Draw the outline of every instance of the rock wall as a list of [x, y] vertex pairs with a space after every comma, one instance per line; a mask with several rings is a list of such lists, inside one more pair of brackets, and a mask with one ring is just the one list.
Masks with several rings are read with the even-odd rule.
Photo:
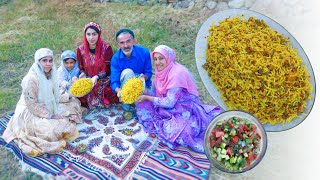
[[231, 8], [237, 8], [248, 9], [253, 5], [256, 0], [92, 0], [95, 2], [101, 2], [99, 3], [108, 2], [135, 2], [141, 5], [149, 5], [160, 4], [168, 7], [169, 8], [179, 9], [183, 10], [187, 9], [190, 10], [194, 9], [202, 11], [215, 11], [215, 12]]

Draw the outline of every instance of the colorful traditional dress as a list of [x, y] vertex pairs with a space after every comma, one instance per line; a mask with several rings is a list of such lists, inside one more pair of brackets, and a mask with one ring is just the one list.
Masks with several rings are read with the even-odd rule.
[[[159, 140], [166, 144], [168, 146], [173, 149], [180, 145], [191, 148], [198, 152], [204, 152], [203, 145], [203, 140], [205, 131], [208, 125], [215, 116], [221, 113], [221, 108], [217, 106], [202, 105], [198, 97], [189, 93], [185, 88], [173, 88], [168, 91], [165, 97], [156, 97], [153, 103], [148, 101], [143, 102], [138, 104], [137, 109], [137, 114], [139, 121], [144, 127], [147, 132], [157, 134]], [[149, 95], [154, 95], [154, 92], [149, 92]]]
[[[98, 76], [98, 80], [96, 84], [93, 88], [92, 91], [85, 96], [80, 99], [82, 106], [91, 108], [99, 108], [110, 107], [112, 103], [116, 103], [120, 101], [119, 100], [116, 94], [112, 92], [110, 85], [110, 62], [113, 55], [112, 47], [101, 39], [101, 30], [100, 26], [96, 23], [90, 22], [85, 26], [84, 31], [84, 37], [83, 42], [77, 49], [77, 57], [79, 65], [80, 71], [84, 73], [91, 78], [97, 75]], [[86, 38], [86, 32], [88, 28], [94, 29], [98, 34], [98, 39], [96, 43], [96, 48], [92, 50], [89, 49], [88, 41]]]
[[166, 46], [158, 46], [152, 54], [152, 58], [155, 52], [162, 53], [168, 63], [167, 67], [161, 71], [155, 70], [154, 91], [148, 91], [148, 95], [155, 96], [153, 102], [145, 101], [137, 104], [137, 116], [140, 122], [148, 133], [152, 133], [156, 134], [160, 141], [164, 143], [169, 147], [173, 149], [180, 145], [187, 147], [189, 147], [198, 152], [204, 152], [203, 142], [205, 130], [211, 121], [217, 114], [221, 113], [221, 108], [217, 106], [202, 105], [198, 97], [198, 91], [191, 75], [185, 67], [175, 62], [175, 52], [170, 48]]
[[[77, 99], [73, 98], [69, 100], [69, 96], [60, 96], [56, 74], [55, 66], [51, 69], [51, 73], [49, 79], [46, 78], [37, 61], [47, 54], [52, 55], [52, 51], [44, 48], [37, 51], [39, 56], [35, 56], [35, 62], [27, 74], [23, 79], [21, 84], [22, 88], [22, 93], [14, 114], [10, 120], [5, 131], [2, 136], [7, 143], [10, 143], [13, 139], [22, 151], [23, 152], [30, 156], [36, 156], [45, 153], [56, 153], [62, 150], [66, 144], [66, 140], [73, 140], [78, 136], [78, 132], [76, 128], [75, 124], [81, 122], [81, 114], [80, 103]], [[59, 115], [65, 117], [60, 119], [50, 119], [54, 115]]]

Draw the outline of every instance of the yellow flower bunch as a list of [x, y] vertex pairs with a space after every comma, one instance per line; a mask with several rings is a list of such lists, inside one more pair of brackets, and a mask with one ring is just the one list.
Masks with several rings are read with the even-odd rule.
[[82, 78], [74, 82], [70, 88], [70, 92], [73, 96], [77, 97], [81, 97], [85, 95], [89, 92], [91, 91], [93, 85], [91, 79], [89, 78]]
[[122, 101], [127, 104], [131, 104], [134, 103], [141, 94], [143, 90], [143, 81], [139, 78], [130, 78], [123, 86], [121, 91], [120, 93]]

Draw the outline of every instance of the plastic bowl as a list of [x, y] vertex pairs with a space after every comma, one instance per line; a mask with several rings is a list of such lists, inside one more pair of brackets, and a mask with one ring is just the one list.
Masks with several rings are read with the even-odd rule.
[[[267, 136], [265, 131], [262, 125], [258, 119], [251, 114], [243, 111], [237, 110], [233, 110], [229, 111], [226, 111], [216, 116], [211, 122], [206, 130], [204, 138], [204, 147], [206, 155], [210, 161], [212, 168], [212, 166], [224, 172], [231, 173], [241, 173], [249, 170], [255, 167], [263, 158], [265, 154], [267, 147]], [[255, 132], [259, 134], [261, 138], [256, 144], [253, 149], [257, 149], [256, 151], [257, 153], [252, 156], [250, 154], [250, 160], [247, 156], [251, 153], [246, 153], [242, 151], [251, 152], [253, 151], [245, 151], [249, 148], [255, 143], [250, 142], [246, 144], [245, 139], [242, 135], [238, 135], [239, 129], [238, 125], [232, 128], [228, 125], [231, 128], [226, 129], [227, 133], [224, 132], [224, 134], [228, 134], [228, 138], [223, 137], [227, 145], [224, 147], [219, 143], [213, 142], [214, 146], [212, 147], [212, 143], [210, 137], [216, 140], [217, 136], [216, 132], [212, 133], [216, 126], [216, 131], [218, 127], [222, 128], [221, 124], [227, 123], [227, 120], [234, 117], [237, 118], [242, 118], [247, 119], [249, 123], [253, 123], [252, 124], [248, 131], [250, 133], [254, 124], [256, 128]], [[241, 159], [249, 160], [250, 163], [246, 163], [246, 165], [241, 165], [242, 168], [233, 169], [238, 166], [236, 166], [237, 161], [236, 154], [238, 158], [241, 155]], [[221, 154], [218, 148], [227, 150], [229, 149], [227, 154], [229, 159], [225, 156], [225, 152]], [[235, 129], [237, 135], [234, 135], [234, 130], [233, 133], [228, 133], [228, 130]], [[230, 168], [227, 164], [230, 164], [234, 167]], [[220, 156], [220, 162], [218, 160], [219, 158], [216, 156]], [[244, 129], [243, 126], [241, 126], [241, 129]], [[255, 156], [254, 160], [251, 159]], [[221, 135], [221, 131], [218, 133]], [[241, 133], [239, 134], [245, 133], [245, 131]], [[231, 139], [232, 136], [235, 139]], [[233, 148], [238, 150], [232, 150]], [[238, 122], [238, 120], [233, 120]], [[231, 160], [232, 156], [234, 158]], [[214, 151], [214, 147], [216, 148]], [[234, 137], [237, 136], [237, 138]], [[219, 151], [219, 153], [216, 152]], [[236, 162], [233, 161], [236, 160]], [[228, 163], [225, 162], [228, 161]]]

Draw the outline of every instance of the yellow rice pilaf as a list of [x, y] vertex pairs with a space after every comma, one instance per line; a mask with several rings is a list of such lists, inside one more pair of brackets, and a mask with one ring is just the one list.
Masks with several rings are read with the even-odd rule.
[[85, 95], [89, 92], [91, 91], [93, 84], [92, 85], [92, 80], [89, 78], [82, 78], [74, 82], [70, 88], [70, 92], [73, 96], [77, 97], [81, 97]]
[[123, 86], [120, 92], [121, 98], [122, 101], [127, 104], [131, 104], [135, 102], [140, 95], [142, 94], [143, 88], [143, 81], [139, 78], [130, 78]]
[[277, 123], [287, 123], [304, 111], [307, 99], [311, 99], [310, 93], [312, 89], [311, 85], [309, 81], [310, 76], [302, 60], [298, 55], [297, 50], [292, 48], [289, 39], [280, 34], [266, 25], [264, 21], [256, 19], [253, 16], [246, 20], [241, 16], [229, 18], [219, 22], [219, 25], [212, 24], [209, 30], [208, 42], [208, 47], [206, 51], [207, 57], [206, 62], [203, 66], [206, 70], [210, 79], [214, 82], [221, 94], [222, 98], [228, 107], [228, 109], [241, 109], [250, 112], [260, 119], [261, 123], [269, 123], [273, 125]]

